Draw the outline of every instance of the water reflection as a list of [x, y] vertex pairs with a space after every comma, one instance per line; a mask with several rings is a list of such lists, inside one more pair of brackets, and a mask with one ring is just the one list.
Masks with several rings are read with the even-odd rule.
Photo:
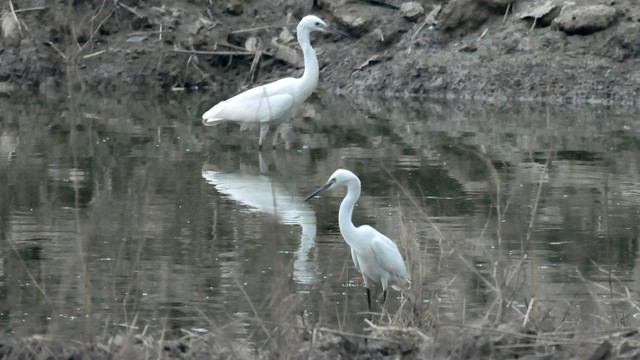
[[336, 168], [349, 168], [364, 181], [354, 224], [370, 224], [393, 239], [408, 256], [416, 298], [423, 304], [440, 307], [439, 321], [468, 321], [485, 316], [498, 296], [491, 288], [503, 283], [515, 307], [525, 306], [534, 295], [547, 310], [574, 314], [578, 319], [607, 319], [600, 310], [614, 302], [626, 325], [637, 325], [632, 307], [617, 291], [606, 292], [608, 278], [593, 262], [610, 269], [634, 294], [640, 290], [638, 244], [640, 216], [640, 125], [636, 110], [622, 108], [541, 106], [536, 104], [518, 104], [500, 108], [463, 102], [449, 103], [422, 99], [350, 98], [324, 93], [314, 95], [290, 124], [292, 150], [264, 151], [262, 160], [255, 148], [256, 137], [231, 124], [205, 129], [198, 118], [211, 101], [205, 94], [111, 96], [84, 94], [75, 99], [0, 98], [0, 293], [0, 324], [7, 333], [22, 335], [41, 333], [76, 338], [80, 333], [111, 334], [137, 320], [137, 327], [180, 334], [181, 329], [212, 329], [233, 322], [232, 333], [245, 338], [255, 327], [253, 308], [267, 321], [284, 299], [299, 298], [294, 310], [320, 322], [349, 331], [362, 331], [362, 317], [356, 312], [367, 307], [361, 277], [352, 267], [348, 248], [338, 231], [337, 210], [343, 195], [339, 190], [312, 204], [302, 203], [302, 197], [321, 185]]
[[215, 186], [216, 190], [230, 199], [248, 207], [248, 211], [256, 211], [273, 215], [283, 224], [300, 226], [301, 230], [300, 245], [295, 255], [293, 279], [300, 284], [309, 284], [317, 278], [317, 271], [312, 268], [308, 260], [309, 253], [314, 244], [316, 233], [316, 215], [312, 208], [304, 202], [304, 198], [291, 192], [291, 183], [282, 178], [278, 182], [267, 175], [268, 167], [261, 152], [259, 156], [260, 168], [260, 174], [253, 174], [248, 172], [228, 173], [217, 171], [215, 165], [207, 164], [202, 168], [202, 176], [209, 183]]

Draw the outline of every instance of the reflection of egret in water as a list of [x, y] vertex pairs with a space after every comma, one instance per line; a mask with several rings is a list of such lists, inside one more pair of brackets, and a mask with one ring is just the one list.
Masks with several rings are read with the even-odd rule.
[[300, 246], [296, 253], [296, 258], [294, 262], [294, 279], [297, 283], [306, 284], [311, 283], [314, 277], [314, 272], [309, 268], [308, 255], [315, 241], [316, 231], [316, 215], [312, 208], [304, 202], [304, 197], [293, 195], [287, 188], [287, 184], [275, 182], [269, 176], [240, 173], [226, 173], [214, 170], [212, 166], [204, 165], [202, 173], [203, 178], [209, 183], [215, 186], [218, 191], [233, 200], [248, 206], [252, 210], [275, 215], [282, 224], [295, 224], [301, 226], [301, 241]]

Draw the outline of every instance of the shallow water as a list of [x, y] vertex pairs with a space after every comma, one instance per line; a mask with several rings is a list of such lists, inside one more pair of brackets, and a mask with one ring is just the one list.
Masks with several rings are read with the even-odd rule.
[[[302, 200], [339, 167], [349, 168], [362, 178], [362, 195], [354, 215], [355, 224], [371, 224], [395, 240], [405, 255], [412, 273], [415, 302], [439, 305], [441, 321], [460, 322], [483, 318], [495, 297], [494, 286], [512, 294], [509, 305], [525, 313], [532, 298], [550, 312], [571, 313], [571, 322], [588, 325], [600, 320], [634, 326], [640, 313], [625, 297], [627, 288], [633, 299], [639, 290], [638, 221], [640, 214], [640, 118], [636, 109], [515, 104], [507, 107], [422, 99], [354, 99], [325, 93], [313, 96], [283, 135], [293, 148], [256, 151], [258, 131], [227, 124], [205, 129], [199, 122], [200, 114], [218, 99], [202, 93], [112, 96], [77, 94], [62, 98], [26, 97], [1, 99], [0, 138], [0, 323], [5, 333], [23, 336], [36, 334], [72, 338], [107, 336], [121, 330], [178, 335], [183, 331], [206, 332], [230, 326], [237, 337], [245, 337], [289, 310], [304, 320], [356, 332], [361, 331], [366, 302], [361, 278], [338, 231], [337, 210], [344, 191], [338, 189], [306, 203]], [[399, 293], [393, 292], [388, 304], [392, 312], [399, 307]]]

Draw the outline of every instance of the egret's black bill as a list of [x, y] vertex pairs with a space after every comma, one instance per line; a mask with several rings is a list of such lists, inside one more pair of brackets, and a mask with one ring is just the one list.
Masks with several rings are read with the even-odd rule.
[[329, 182], [316, 190], [305, 199], [305, 201], [307, 201], [313, 198], [318, 194], [323, 191], [329, 188], [332, 184], [333, 183]]
[[331, 32], [341, 36], [350, 40], [353, 40], [353, 38], [349, 35], [346, 33], [342, 31], [332, 27], [328, 27], [327, 30]]

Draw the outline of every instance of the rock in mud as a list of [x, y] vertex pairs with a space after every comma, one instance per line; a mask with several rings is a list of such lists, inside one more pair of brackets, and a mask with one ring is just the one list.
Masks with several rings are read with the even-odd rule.
[[616, 15], [616, 11], [614, 7], [605, 5], [588, 5], [584, 6], [572, 6], [564, 9], [559, 16], [555, 18], [553, 22], [561, 30], [568, 34], [575, 34], [586, 35], [608, 28], [614, 22]]
[[9, 82], [0, 82], [0, 94], [10, 94], [16, 91], [17, 89], [17, 87], [13, 84]]
[[320, 8], [330, 10], [334, 10], [345, 5], [348, 1], [346, 0], [317, 0], [317, 4]]
[[512, 0], [483, 0], [481, 2], [483, 3], [487, 6], [497, 11], [502, 12], [506, 11], [509, 8], [510, 4], [514, 3], [516, 1]]
[[374, 22], [379, 23], [383, 21], [383, 19], [393, 15], [395, 11], [391, 9], [379, 7], [369, 6], [361, 4], [347, 4], [334, 10], [333, 13], [338, 23], [349, 29], [350, 33], [359, 36], [369, 32]]
[[640, 58], [640, 22], [626, 22], [619, 25], [615, 30], [614, 34], [610, 37], [608, 42], [603, 48], [604, 50], [603, 55], [613, 58], [620, 62], [624, 61], [628, 59]]
[[438, 27], [447, 32], [461, 32], [464, 34], [476, 30], [487, 21], [489, 14], [483, 6], [477, 0], [452, 0], [443, 8], [440, 14], [440, 20], [438, 24]]
[[411, 1], [409, 2], [405, 2], [401, 4], [400, 11], [403, 17], [410, 21], [414, 22], [424, 15], [425, 11], [421, 4], [415, 1]]
[[334, 15], [339, 23], [348, 28], [353, 32], [360, 33], [368, 32], [370, 24], [373, 20], [373, 16], [369, 13], [365, 11], [366, 7], [362, 5], [346, 5], [339, 8], [334, 11]]
[[385, 17], [380, 17], [379, 20], [374, 23], [376, 26], [371, 33], [365, 36], [375, 39], [375, 49], [378, 51], [386, 48], [398, 40], [403, 34], [407, 32], [411, 25], [411, 24], [401, 17], [397, 16], [389, 16]]
[[225, 12], [231, 15], [238, 16], [243, 14], [244, 10], [242, 2], [240, 1], [235, 0], [228, 3], [225, 9]]
[[275, 58], [300, 68], [304, 66], [304, 59], [300, 55], [297, 49], [286, 46], [287, 45], [280, 44], [274, 39], [271, 44], [275, 51], [274, 56]]
[[545, 27], [551, 25], [553, 19], [557, 17], [560, 13], [561, 6], [557, 2], [548, 0], [543, 2], [539, 1], [535, 1], [521, 11], [516, 15], [521, 19], [529, 19], [533, 20], [536, 26], [541, 27]]
[[14, 47], [19, 46], [22, 37], [19, 24], [15, 17], [11, 12], [7, 11], [3, 11], [0, 17], [1, 26], [3, 39], [5, 46]]

